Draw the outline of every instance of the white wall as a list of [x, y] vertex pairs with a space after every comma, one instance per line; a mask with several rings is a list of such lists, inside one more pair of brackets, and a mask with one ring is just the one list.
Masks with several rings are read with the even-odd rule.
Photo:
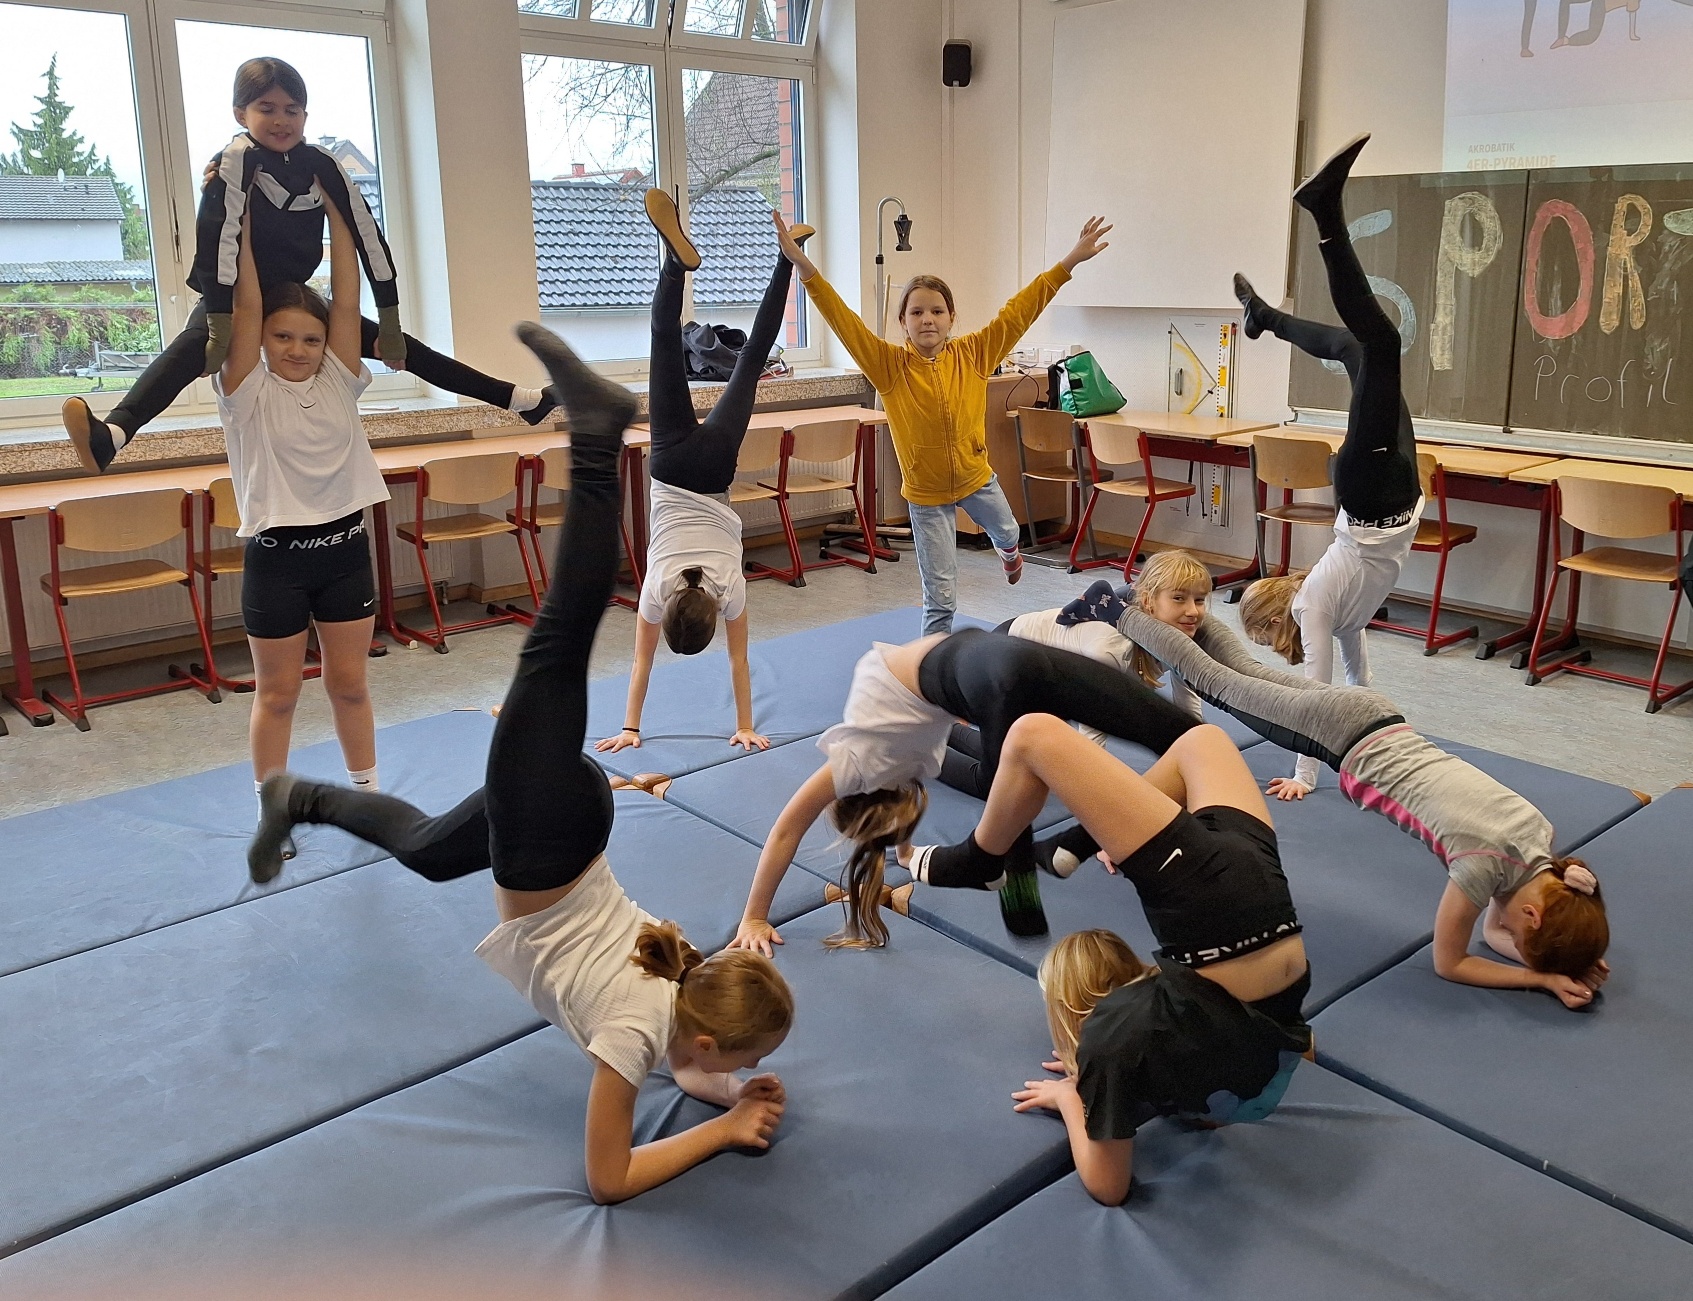
[[35, 220], [0, 220], [0, 262], [67, 260], [120, 260], [123, 256], [120, 223], [115, 221]]

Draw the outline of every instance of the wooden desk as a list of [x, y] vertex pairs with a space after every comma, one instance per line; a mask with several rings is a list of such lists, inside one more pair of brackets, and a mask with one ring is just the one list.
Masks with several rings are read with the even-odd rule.
[[1222, 439], [1278, 427], [1278, 421], [1124, 409], [1108, 415], [1087, 418], [1086, 424], [1116, 425], [1144, 432], [1151, 438], [1165, 438], [1196, 442], [1215, 443]]
[[1611, 482], [1642, 484], [1667, 488], [1679, 494], [1684, 501], [1693, 501], [1693, 470], [1672, 467], [1567, 458], [1547, 461], [1517, 471], [1509, 476], [1515, 482], [1527, 484], [1548, 484], [1558, 478], [1566, 477]]

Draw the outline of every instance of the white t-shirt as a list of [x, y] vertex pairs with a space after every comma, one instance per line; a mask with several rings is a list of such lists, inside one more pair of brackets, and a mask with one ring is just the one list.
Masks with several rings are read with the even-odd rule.
[[[1364, 630], [1395, 586], [1415, 538], [1425, 500], [1419, 498], [1408, 523], [1389, 529], [1363, 527], [1351, 522], [1343, 510], [1338, 513], [1332, 542], [1296, 592], [1290, 611], [1300, 628], [1306, 677], [1327, 684], [1333, 682], [1335, 642], [1339, 641], [1347, 685], [1368, 687], [1371, 680]], [[1296, 779], [1314, 788], [1319, 762], [1305, 755], [1296, 764]]]
[[733, 620], [745, 612], [746, 582], [742, 567], [742, 520], [723, 496], [708, 496], [654, 480], [651, 484], [649, 537], [646, 572], [639, 599], [639, 615], [650, 623], [662, 623], [665, 602], [686, 584], [681, 572], [695, 565], [704, 570], [702, 585], [717, 602], [724, 619]]
[[564, 897], [543, 911], [501, 923], [478, 946], [475, 953], [523, 994], [540, 1015], [566, 1032], [579, 1046], [637, 1087], [666, 1053], [673, 1030], [677, 984], [642, 971], [631, 962], [640, 928], [654, 919], [631, 901], [614, 877], [602, 853]]
[[328, 349], [318, 373], [305, 381], [288, 381], [272, 373], [261, 361], [230, 394], [223, 393], [221, 375], [213, 378], [241, 523], [239, 536], [248, 537], [268, 528], [316, 525], [335, 520], [390, 497], [364, 432], [356, 401], [372, 381], [370, 371], [362, 365], [356, 377]]
[[946, 710], [915, 695], [889, 670], [884, 657], [894, 646], [877, 642], [856, 664], [842, 722], [821, 733], [816, 746], [827, 756], [836, 797], [891, 788], [907, 781], [933, 779], [940, 774], [954, 717]]
[[[1061, 610], [1056, 609], [1027, 613], [1014, 620], [1009, 629], [1010, 635], [1079, 654], [1138, 678], [1132, 661], [1136, 645], [1109, 623], [1091, 619], [1067, 627], [1056, 622]], [[1169, 673], [1171, 699], [1177, 707], [1197, 718], [1202, 716], [1202, 701], [1172, 669]], [[1105, 734], [1095, 729], [1078, 724], [1077, 730], [1099, 744], [1104, 744]]]

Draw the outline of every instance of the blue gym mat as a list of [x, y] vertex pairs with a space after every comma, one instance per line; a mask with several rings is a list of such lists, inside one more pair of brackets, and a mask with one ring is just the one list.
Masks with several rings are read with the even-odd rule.
[[1155, 1298], [1159, 1301], [1307, 1301], [1340, 1297], [1395, 1301], [1530, 1299], [1542, 1301], [1657, 1301], [1686, 1292], [1693, 1249], [1319, 1068], [1301, 1066], [1283, 1104], [1268, 1121], [1197, 1133], [1160, 1121], [1143, 1129], [1135, 1147], [1135, 1186], [1123, 1208], [1095, 1204], [1074, 1174], [1028, 1199], [887, 1294], [891, 1301], [1023, 1301], [1027, 1298]]
[[[0, 913], [0, 976], [239, 903], [255, 892], [246, 879], [245, 852], [257, 817], [250, 768], [240, 764], [0, 821], [0, 893], [7, 901]], [[494, 719], [479, 711], [457, 711], [381, 729], [377, 735], [384, 782], [389, 791], [432, 812], [445, 811], [482, 783], [486, 747]], [[329, 827], [300, 828], [296, 840], [301, 854], [289, 864], [286, 884], [298, 884], [379, 860], [382, 852]], [[295, 770], [327, 780], [346, 781], [339, 746], [333, 740], [298, 751], [290, 758]]]
[[[766, 1062], [787, 1084], [790, 1102], [777, 1140], [764, 1154], [725, 1153], [623, 1206], [596, 1208], [585, 1194], [581, 1137], [590, 1064], [561, 1032], [548, 1028], [431, 1080], [398, 1092], [0, 1262], [0, 1292], [15, 1298], [102, 1279], [208, 1281], [279, 1269], [284, 1276], [333, 1272], [337, 1261], [488, 1263], [477, 1279], [490, 1295], [501, 1265], [532, 1288], [539, 1281], [581, 1297], [653, 1295], [659, 1281], [731, 1286], [734, 1295], [790, 1298], [872, 1296], [1063, 1173], [1069, 1160], [1061, 1127], [1013, 1112], [1008, 1093], [1038, 1065], [1049, 1044], [1039, 993], [1033, 982], [918, 925], [893, 916], [891, 945], [880, 952], [830, 952], [820, 945], [832, 922], [815, 913], [792, 924], [778, 962], [795, 989], [799, 1017], [789, 1040]], [[640, 1137], [656, 1137], [713, 1114], [656, 1079], [644, 1091]]]
[[[0, 1057], [0, 1096], [8, 1099], [7, 1124], [0, 1132], [0, 1166], [15, 1183], [0, 1212], [0, 1251], [252, 1149], [472, 1057], [541, 1024], [528, 1004], [474, 956], [473, 949], [496, 921], [486, 874], [434, 885], [387, 860], [0, 979], [0, 1022], [7, 1051]], [[617, 819], [608, 855], [623, 887], [650, 913], [677, 920], [700, 948], [716, 949], [733, 937], [756, 862], [757, 849], [645, 794], [617, 794]], [[820, 885], [801, 872], [783, 883], [772, 912], [779, 925], [822, 903]]]
[[1688, 846], [1693, 843], [1693, 790], [1678, 788], [1581, 848], [1604, 888], [1613, 939], [1608, 958], [1614, 974], [1589, 1010], [1570, 1012], [1548, 994], [1483, 989], [1446, 982], [1435, 975], [1426, 949], [1334, 1004], [1316, 1022], [1318, 1051], [1338, 1069], [1459, 1129], [1693, 1241], [1693, 1111], [1687, 1106], [1693, 1071], [1693, 964], [1688, 961], [1685, 931], [1693, 910], [1693, 883]]

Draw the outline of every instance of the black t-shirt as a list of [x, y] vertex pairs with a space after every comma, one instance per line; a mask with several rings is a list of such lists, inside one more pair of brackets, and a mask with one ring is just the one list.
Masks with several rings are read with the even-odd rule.
[[1160, 974], [1119, 988], [1101, 1000], [1083, 1022], [1078, 1049], [1078, 1091], [1086, 1111], [1088, 1137], [1098, 1140], [1131, 1138], [1140, 1125], [1157, 1116], [1176, 1116], [1222, 1124], [1263, 1119], [1277, 1106], [1300, 1056], [1310, 1045], [1303, 1027], [1285, 1027], [1234, 997], [1215, 982], [1169, 959], [1160, 959]]

